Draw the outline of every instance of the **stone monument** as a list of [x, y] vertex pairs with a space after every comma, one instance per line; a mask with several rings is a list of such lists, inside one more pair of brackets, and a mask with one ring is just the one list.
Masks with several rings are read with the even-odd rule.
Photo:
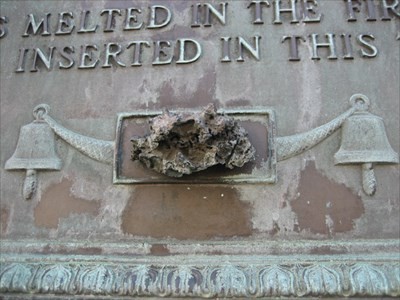
[[87, 298], [146, 297], [240, 298], [287, 297], [400, 297], [399, 233], [400, 203], [399, 179], [400, 41], [400, 0], [347, 0], [105, 1], [21, 1], [1, 0], [0, 5], [1, 194], [0, 199], [0, 296], [6, 299], [28, 299], [32, 297]]

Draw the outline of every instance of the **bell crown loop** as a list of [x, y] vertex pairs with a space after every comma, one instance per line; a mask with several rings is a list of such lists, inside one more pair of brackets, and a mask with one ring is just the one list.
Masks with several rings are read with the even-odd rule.
[[43, 120], [43, 116], [48, 115], [50, 111], [50, 106], [46, 104], [38, 104], [33, 110], [33, 115], [36, 121], [37, 120]]
[[356, 112], [365, 112], [369, 110], [370, 104], [371, 103], [368, 97], [362, 94], [354, 94], [349, 100], [351, 106], [355, 108], [356, 110]]

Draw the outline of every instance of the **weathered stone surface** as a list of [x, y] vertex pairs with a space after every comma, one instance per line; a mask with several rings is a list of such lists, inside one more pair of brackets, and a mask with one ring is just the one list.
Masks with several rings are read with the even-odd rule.
[[[49, 298], [188, 297], [225, 298], [276, 297], [398, 297], [400, 292], [399, 240], [400, 196], [400, 164], [376, 165], [377, 191], [371, 197], [362, 190], [360, 165], [335, 165], [335, 154], [347, 143], [339, 131], [305, 153], [281, 161], [279, 138], [301, 134], [328, 122], [350, 109], [349, 97], [360, 92], [372, 101], [368, 113], [382, 118], [390, 145], [396, 153], [400, 152], [399, 118], [400, 80], [400, 4], [393, 0], [381, 1], [267, 1], [221, 1], [175, 0], [153, 1], [66, 0], [62, 1], [0, 1], [0, 183], [0, 298], [11, 299]], [[269, 110], [268, 115], [230, 114], [245, 128], [256, 151], [256, 160], [232, 170], [219, 166], [177, 179], [160, 174], [131, 159], [131, 137], [148, 134], [148, 116], [167, 107], [171, 111], [192, 111], [211, 102], [226, 112]], [[70, 131], [100, 140], [116, 142], [109, 166], [89, 158], [56, 136], [54, 148], [63, 163], [60, 171], [38, 171], [38, 188], [30, 201], [25, 201], [21, 192], [26, 171], [7, 171], [4, 166], [17, 148], [21, 127], [33, 122], [32, 109], [40, 103], [48, 103], [52, 109], [49, 115]], [[166, 12], [158, 8], [154, 19], [150, 6], [164, 6], [171, 11], [171, 21], [162, 28], [148, 28], [153, 19], [158, 24], [165, 20]], [[254, 182], [253, 178], [272, 178], [264, 172], [271, 165], [276, 171], [277, 182]], [[179, 63], [195, 58], [198, 48], [186, 39], [201, 44], [201, 56], [192, 63]], [[116, 127], [120, 124], [123, 144], [118, 144]], [[353, 147], [368, 135], [353, 141]], [[31, 20], [28, 36], [23, 36]], [[118, 123], [125, 114], [124, 123]]]
[[247, 136], [247, 132], [231, 117], [223, 115], [218, 115], [213, 104], [210, 104], [199, 113], [173, 113], [166, 111], [161, 115], [150, 120], [150, 134], [143, 137], [132, 137], [133, 148], [132, 153], [132, 160], [139, 160], [149, 168], [171, 177], [178, 177], [200, 171], [219, 164], [231, 169], [242, 166], [255, 158], [255, 150]]

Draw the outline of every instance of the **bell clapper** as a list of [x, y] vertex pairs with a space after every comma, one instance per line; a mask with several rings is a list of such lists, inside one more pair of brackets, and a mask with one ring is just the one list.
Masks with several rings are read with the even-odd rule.
[[374, 195], [376, 191], [377, 185], [377, 183], [373, 168], [373, 164], [371, 163], [365, 163], [363, 164], [362, 165], [362, 180], [363, 188], [366, 194], [370, 196]]
[[31, 169], [27, 169], [26, 172], [26, 174], [23, 186], [23, 195], [26, 200], [30, 200], [33, 196], [35, 193], [37, 185], [37, 174], [36, 170]]

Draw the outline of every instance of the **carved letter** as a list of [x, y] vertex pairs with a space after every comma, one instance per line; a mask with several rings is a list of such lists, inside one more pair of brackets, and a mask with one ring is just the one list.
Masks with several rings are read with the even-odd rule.
[[283, 36], [282, 41], [283, 44], [287, 39], [290, 39], [290, 54], [289, 61], [300, 61], [301, 59], [299, 56], [298, 48], [299, 42], [300, 41], [306, 42], [304, 41], [306, 41], [304, 37], [295, 35], [296, 36]]
[[254, 17], [253, 24], [264, 24], [263, 18], [262, 15], [262, 4], [265, 4], [268, 8], [270, 5], [268, 1], [266, 1], [254, 0], [250, 2], [247, 8], [249, 8], [254, 5], [255, 8], [254, 13]]
[[326, 58], [331, 59], [337, 59], [336, 48], [335, 42], [334, 39], [335, 35], [327, 32], [326, 37], [328, 38], [328, 42], [326, 43], [318, 43], [318, 34], [311, 34], [312, 44], [312, 48], [313, 52], [312, 59], [315, 60], [319, 60], [320, 58], [318, 55], [318, 48], [323, 47], [328, 47], [330, 51], [330, 55]]
[[192, 8], [192, 22], [191, 27], [200, 27], [199, 14], [199, 9], [201, 6], [200, 2], [191, 6]]
[[[168, 49], [171, 45], [172, 44], [168, 41], [157, 41], [155, 42], [154, 43], [154, 50], [153, 65], [160, 65], [169, 64], [171, 63], [173, 58], [173, 54], [169, 54], [165, 52], [165, 48], [168, 47]], [[165, 60], [161, 60], [160, 57], [162, 54], [165, 58]]]
[[49, 54], [47, 58], [40, 48], [33, 49], [35, 50], [35, 52], [32, 67], [31, 72], [36, 72], [38, 71], [37, 66], [37, 58], [39, 57], [42, 62], [49, 71], [51, 69], [51, 65], [53, 54], [55, 47], [49, 47]]
[[[304, 17], [303, 22], [308, 23], [316, 22], [320, 22], [321, 20], [322, 14], [315, 10], [315, 6], [316, 8], [318, 6], [318, 2], [315, 0], [303, 0], [303, 13]], [[316, 17], [314, 18], [313, 18], [309, 15], [313, 15]]]
[[81, 12], [80, 24], [80, 28], [78, 32], [79, 33], [93, 33], [97, 31], [98, 25], [96, 25], [92, 28], [88, 29], [86, 27], [88, 22], [87, 19], [90, 13], [90, 11], [85, 11], [85, 10]]
[[135, 41], [128, 44], [127, 49], [131, 48], [129, 47], [133, 45], [134, 45], [134, 52], [133, 61], [131, 65], [132, 66], [140, 66], [142, 65], [141, 60], [142, 46], [144, 45], [148, 47], [150, 47], [150, 46], [149, 42], [145, 41]]
[[372, 58], [376, 57], [378, 53], [378, 49], [373, 45], [367, 42], [365, 39], [366, 38], [373, 40], [375, 40], [375, 38], [373, 35], [369, 34], [359, 34], [357, 38], [360, 44], [370, 51], [371, 52], [367, 52], [363, 49], [360, 50], [362, 58]]
[[[96, 50], [97, 52], [98, 48], [97, 45], [84, 45], [86, 46], [81, 46], [81, 50], [80, 63], [78, 68], [81, 69], [95, 68], [99, 60], [97, 57], [94, 61], [93, 56], [93, 52], [90, 50]], [[89, 63], [92, 62], [92, 64], [86, 64]]]
[[[72, 19], [73, 19], [73, 14], [70, 12], [62, 12], [60, 13], [59, 14], [59, 19], [57, 31], [56, 30], [55, 35], [60, 35], [71, 34], [71, 33], [75, 27], [75, 25], [71, 24], [71, 20], [69, 19], [70, 18]], [[66, 18], [64, 17], [69, 17], [69, 18]], [[66, 31], [64, 30], [67, 29]]]
[[396, 7], [399, 6], [399, 1], [397, 0], [391, 0], [391, 4], [388, 4], [387, 1], [389, 0], [382, 0], [383, 11], [383, 15], [385, 15], [380, 19], [383, 20], [391, 20], [391, 19], [389, 15], [389, 10], [391, 11], [394, 16], [400, 17], [400, 10], [396, 10]]
[[354, 59], [353, 53], [353, 49], [351, 43], [351, 35], [349, 34], [345, 34], [345, 33], [341, 35], [343, 39], [344, 45], [344, 54], [343, 58], [346, 59]]
[[229, 37], [221, 37], [222, 42], [223, 40], [222, 53], [222, 57], [221, 62], [231, 62], [230, 51], [230, 42], [231, 38]]
[[282, 24], [281, 18], [280, 17], [281, 13], [291, 13], [292, 17], [291, 23], [298, 23], [299, 21], [297, 16], [296, 3], [297, 0], [290, 0], [290, 8], [281, 8], [281, 0], [275, 0], [274, 3], [274, 8], [275, 18], [273, 23], [276, 24]]
[[[126, 14], [125, 25], [124, 30], [138, 30], [142, 28], [144, 22], [138, 23], [137, 16], [134, 12], [141, 14], [141, 9], [136, 8], [132, 7], [134, 8], [129, 8], [126, 10]], [[134, 25], [135, 23], [136, 25], [136, 26]]]
[[260, 36], [256, 36], [254, 37], [255, 47], [253, 47], [246, 41], [241, 37], [238, 37], [239, 52], [239, 56], [237, 60], [239, 62], [244, 62], [243, 53], [243, 48], [247, 48], [246, 49], [256, 60], [260, 60], [259, 41], [261, 37]]
[[30, 30], [35, 36], [41, 27], [42, 29], [42, 36], [48, 36], [51, 34], [48, 30], [49, 21], [50, 13], [47, 13], [45, 18], [41, 19], [37, 25], [37, 23], [33, 14], [29, 14], [28, 17], [27, 24], [25, 28], [24, 34], [21, 36], [26, 37], [28, 37], [30, 33], [29, 34]]
[[61, 57], [65, 59], [68, 63], [69, 64], [65, 64], [61, 62], [59, 62], [59, 68], [62, 69], [70, 69], [74, 64], [75, 63], [72, 57], [71, 58], [71, 53], [74, 53], [74, 47], [72, 46], [65, 46], [60, 52]]
[[357, 19], [355, 15], [355, 12], [360, 12], [360, 8], [361, 4], [360, 0], [343, 0], [346, 1], [347, 11], [349, 18], [346, 20], [350, 22], [357, 21]]
[[[180, 51], [179, 59], [175, 62], [178, 64], [186, 64], [194, 62], [198, 60], [201, 55], [202, 51], [201, 45], [196, 41], [192, 39], [180, 39], [178, 40]], [[195, 48], [195, 54], [190, 58], [186, 58], [186, 45], [190, 43], [193, 44]]]
[[121, 15], [121, 10], [119, 9], [106, 9], [102, 10], [100, 15], [102, 15], [105, 13], [107, 13], [106, 25], [103, 31], [106, 32], [112, 32], [114, 31], [115, 23], [115, 14]]
[[0, 16], [0, 38], [2, 38], [6, 36], [8, 32], [8, 30], [6, 26], [3, 25], [8, 23], [8, 18], [5, 16]]
[[208, 3], [203, 4], [206, 6], [205, 19], [205, 21], [204, 26], [208, 27], [212, 26], [211, 21], [211, 15], [214, 15], [218, 19], [221, 24], [225, 25], [226, 23], [226, 8], [228, 4], [224, 2], [220, 3], [221, 8], [221, 12], [216, 9], [215, 7]]
[[[148, 26], [147, 27], [147, 28], [152, 29], [161, 28], [167, 26], [170, 22], [172, 17], [172, 13], [171, 12], [168, 8], [164, 6], [155, 5], [150, 7], [150, 21]], [[158, 12], [156, 11], [164, 11], [166, 14], [165, 20], [164, 20], [159, 23], [157, 23], [157, 16]]]
[[376, 21], [376, 8], [374, 4], [374, 0], [365, 0], [367, 4], [367, 6], [368, 18], [365, 20], [370, 21]]
[[25, 60], [26, 54], [29, 50], [24, 48], [20, 48], [22, 49], [19, 49], [19, 57], [18, 64], [17, 68], [15, 72], [19, 73], [20, 72], [24, 72], [25, 70]]
[[[118, 60], [117, 55], [118, 55], [122, 52], [122, 48], [120, 44], [116, 43], [107, 43], [109, 44], [105, 44], [106, 51], [105, 58], [105, 62], [102, 67], [104, 68], [108, 68], [111, 67], [109, 60], [111, 58], [119, 65], [123, 67], [126, 67], [126, 65]], [[115, 52], [111, 50], [111, 48], [116, 48]]]

